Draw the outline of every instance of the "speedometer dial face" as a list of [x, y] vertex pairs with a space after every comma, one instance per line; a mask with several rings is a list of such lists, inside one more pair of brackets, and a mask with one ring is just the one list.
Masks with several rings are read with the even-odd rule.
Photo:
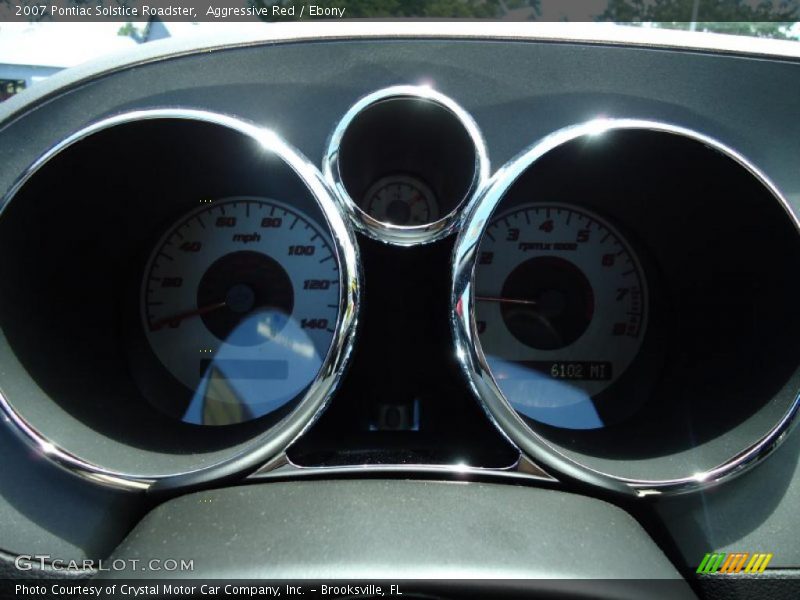
[[639, 352], [647, 323], [647, 287], [639, 261], [619, 232], [602, 218], [582, 208], [564, 204], [528, 204], [499, 215], [487, 226], [480, 245], [475, 272], [475, 318], [481, 346], [498, 386], [515, 409], [527, 417], [559, 427], [585, 429], [605, 426], [597, 399], [623, 375]]
[[263, 198], [230, 198], [202, 206], [173, 225], [158, 243], [147, 264], [142, 290], [142, 319], [147, 340], [160, 363], [190, 392], [185, 401], [166, 411], [187, 422], [208, 425], [224, 425], [246, 421], [277, 411], [292, 401], [314, 380], [330, 347], [337, 322], [339, 306], [339, 273], [337, 258], [327, 234], [320, 225], [296, 209], [275, 200]]

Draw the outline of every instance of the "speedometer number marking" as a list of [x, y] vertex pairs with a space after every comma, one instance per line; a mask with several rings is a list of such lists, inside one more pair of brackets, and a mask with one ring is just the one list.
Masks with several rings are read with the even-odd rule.
[[[273, 411], [298, 395], [315, 378], [330, 345], [338, 315], [338, 267], [330, 241], [318, 224], [293, 208], [275, 200], [256, 198], [236, 198], [206, 204], [180, 221], [159, 241], [148, 263], [142, 289], [142, 316], [146, 337], [158, 361], [193, 394], [183, 414], [175, 415], [191, 423], [227, 424], [251, 419]], [[321, 255], [331, 260], [316, 260]]]

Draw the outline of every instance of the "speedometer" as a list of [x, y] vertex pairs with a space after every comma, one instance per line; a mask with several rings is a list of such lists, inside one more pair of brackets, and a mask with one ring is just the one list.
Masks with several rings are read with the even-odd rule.
[[493, 218], [486, 229], [480, 245], [475, 272], [475, 311], [476, 327], [487, 363], [507, 399], [519, 412], [538, 421], [561, 427], [584, 429], [603, 427], [595, 401], [623, 375], [639, 353], [647, 323], [647, 287], [639, 260], [621, 234], [600, 216], [570, 204], [524, 204]]
[[182, 401], [161, 402], [163, 409], [186, 422], [209, 425], [225, 425], [246, 421], [280, 410], [310, 385], [319, 371], [334, 334], [338, 316], [339, 278], [337, 257], [324, 229], [307, 215], [279, 201], [265, 198], [235, 197], [203, 205], [171, 226], [154, 249], [147, 265], [142, 288], [142, 319], [148, 344], [164, 368], [189, 392]]

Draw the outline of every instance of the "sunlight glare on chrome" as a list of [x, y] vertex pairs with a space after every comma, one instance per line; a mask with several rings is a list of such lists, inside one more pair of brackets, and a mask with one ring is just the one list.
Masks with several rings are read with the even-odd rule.
[[605, 117], [599, 117], [589, 122], [586, 126], [586, 135], [592, 137], [597, 137], [607, 132], [612, 126], [612, 121]]

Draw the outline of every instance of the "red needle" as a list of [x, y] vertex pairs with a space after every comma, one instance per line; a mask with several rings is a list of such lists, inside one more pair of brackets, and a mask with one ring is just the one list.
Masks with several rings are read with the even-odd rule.
[[504, 303], [536, 306], [538, 303], [533, 300], [516, 299], [501, 297], [479, 296], [475, 296], [475, 300], [484, 301]]
[[[501, 297], [475, 296], [476, 300], [522, 305], [532, 306], [536, 306], [537, 302], [533, 300], [526, 300]], [[561, 337], [560, 335], [549, 319], [537, 311], [532, 311], [532, 315], [550, 331], [560, 343]]]
[[199, 316], [227, 306], [227, 302], [224, 301], [208, 305], [187, 311], [168, 317], [156, 320], [149, 325], [152, 332], [160, 329], [165, 325], [169, 324], [175, 327], [183, 320], [190, 317]]

